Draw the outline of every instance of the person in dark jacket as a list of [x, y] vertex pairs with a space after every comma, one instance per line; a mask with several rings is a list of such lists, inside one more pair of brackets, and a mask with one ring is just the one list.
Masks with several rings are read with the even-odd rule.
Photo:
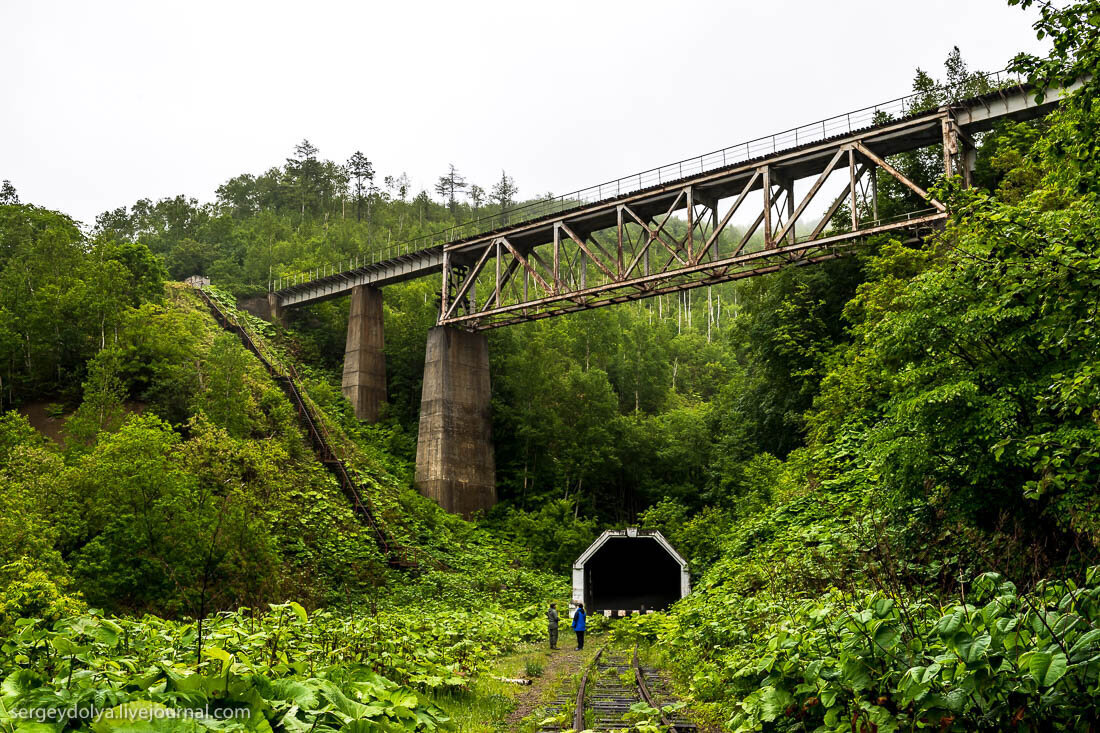
[[556, 603], [551, 603], [547, 613], [550, 649], [557, 649], [558, 628], [559, 620], [559, 615], [556, 607]]
[[586, 612], [582, 603], [578, 607], [573, 617], [572, 628], [575, 631], [577, 639], [577, 650], [583, 650], [584, 642], [584, 638], [586, 627]]

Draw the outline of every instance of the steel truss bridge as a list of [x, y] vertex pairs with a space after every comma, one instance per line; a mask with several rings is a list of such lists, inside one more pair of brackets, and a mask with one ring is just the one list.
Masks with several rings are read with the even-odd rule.
[[[989, 130], [997, 119], [1030, 119], [1044, 114], [1074, 88], [1051, 90], [1040, 103], [1026, 87], [1002, 82], [994, 92], [923, 112], [909, 112], [910, 97], [823, 121], [475, 221], [399, 247], [376, 259], [272, 282], [271, 301], [279, 310], [348, 294], [355, 286], [377, 287], [442, 272], [440, 324], [476, 331], [744, 278], [835, 258], [867, 236], [891, 232], [918, 235], [941, 224], [948, 216], [945, 206], [888, 162], [891, 155], [942, 146], [945, 175], [960, 174], [968, 185], [974, 161], [974, 133]], [[892, 220], [878, 217], [876, 183], [881, 172], [909, 189], [925, 206]], [[841, 222], [835, 214], [843, 208], [848, 212]], [[838, 177], [844, 188], [835, 192]]]
[[[944, 223], [947, 208], [890, 163], [891, 156], [917, 150], [941, 150], [944, 173], [969, 183], [974, 161], [974, 134], [990, 129], [997, 119], [1025, 119], [1045, 114], [1070, 90], [1055, 90], [1039, 103], [1020, 85], [997, 84], [997, 91], [930, 110], [914, 110], [909, 98], [833, 118], [471, 222], [340, 267], [275, 282], [267, 296], [272, 315], [277, 321], [283, 309], [346, 295], [350, 301], [342, 389], [360, 420], [377, 422], [387, 401], [382, 287], [404, 280], [441, 273], [439, 324], [427, 334], [415, 472], [417, 488], [448, 511], [470, 516], [489, 509], [496, 501], [495, 462], [492, 439], [490, 367], [486, 329], [724, 282], [837, 258], [867, 236], [892, 232], [912, 238]], [[912, 193], [915, 211], [890, 219], [879, 216], [877, 181], [892, 180]]]

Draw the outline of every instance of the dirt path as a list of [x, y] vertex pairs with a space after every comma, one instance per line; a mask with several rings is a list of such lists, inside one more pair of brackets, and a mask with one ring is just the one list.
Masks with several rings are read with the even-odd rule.
[[542, 673], [517, 699], [517, 706], [506, 721], [510, 728], [514, 729], [522, 720], [530, 715], [539, 707], [547, 702], [549, 697], [548, 693], [573, 675], [581, 671], [595, 653], [594, 647], [590, 644], [582, 651], [578, 651], [571, 645], [572, 639], [566, 639], [567, 634], [563, 634], [562, 643], [559, 649], [551, 652], [551, 656]]

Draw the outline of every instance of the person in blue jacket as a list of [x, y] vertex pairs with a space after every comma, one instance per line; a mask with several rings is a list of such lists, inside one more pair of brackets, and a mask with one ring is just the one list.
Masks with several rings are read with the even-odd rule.
[[586, 627], [586, 612], [582, 603], [578, 607], [573, 617], [572, 624], [572, 629], [575, 631], [577, 639], [577, 650], [583, 650], [584, 642], [584, 638]]

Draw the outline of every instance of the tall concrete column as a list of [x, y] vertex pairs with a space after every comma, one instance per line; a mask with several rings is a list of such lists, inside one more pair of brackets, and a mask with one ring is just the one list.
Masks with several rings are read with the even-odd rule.
[[491, 440], [490, 381], [487, 336], [483, 333], [472, 333], [445, 326], [436, 326], [429, 331], [426, 352], [416, 462], [415, 480], [420, 491], [450, 512], [469, 517], [479, 511], [489, 510], [496, 502], [494, 453]]
[[382, 294], [380, 290], [367, 286], [356, 286], [351, 291], [348, 327], [342, 382], [342, 390], [353, 406], [357, 419], [372, 422], [378, 421], [382, 403], [386, 401], [386, 377], [384, 353]]
[[284, 325], [283, 318], [283, 310], [279, 303], [278, 296], [272, 292], [267, 293], [267, 301], [269, 313], [269, 321], [280, 325]]

